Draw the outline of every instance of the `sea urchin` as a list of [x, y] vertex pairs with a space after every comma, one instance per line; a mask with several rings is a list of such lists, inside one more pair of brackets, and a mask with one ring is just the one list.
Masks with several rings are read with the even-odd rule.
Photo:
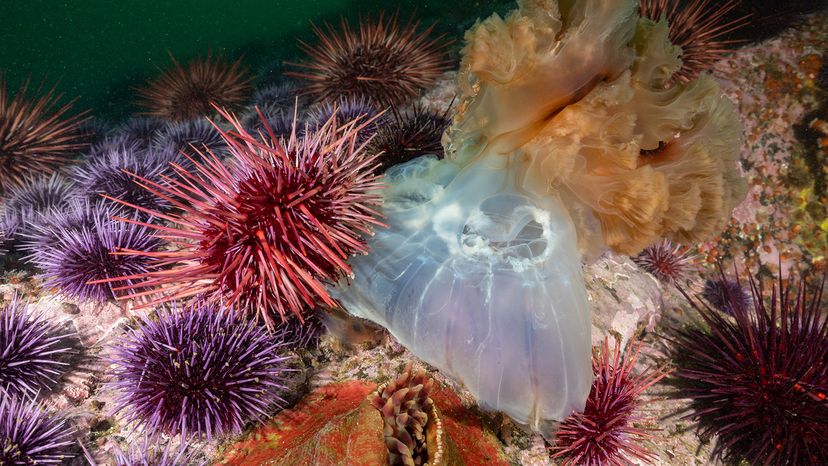
[[114, 298], [113, 283], [133, 283], [132, 280], [114, 277], [129, 276], [155, 270], [155, 266], [148, 257], [129, 254], [130, 250], [155, 251], [161, 247], [161, 240], [152, 235], [151, 230], [139, 223], [126, 223], [113, 220], [114, 209], [100, 201], [96, 203], [84, 202], [72, 203], [71, 208], [80, 210], [69, 214], [64, 225], [52, 225], [51, 236], [35, 235], [32, 240], [43, 239], [44, 248], [31, 254], [30, 258], [42, 271], [45, 286], [56, 288], [66, 295], [79, 299], [101, 301]]
[[[231, 132], [222, 132], [232, 157], [227, 167], [213, 153], [208, 153], [193, 173], [175, 165], [176, 174], [184, 181], [171, 180], [168, 186], [141, 179], [142, 184], [183, 210], [182, 214], [167, 214], [139, 209], [178, 226], [151, 225], [179, 246], [175, 251], [146, 253], [164, 265], [173, 265], [171, 270], [153, 271], [120, 279], [138, 279], [135, 284], [115, 289], [130, 291], [124, 298], [156, 293], [158, 302], [204, 294], [213, 302], [225, 301], [245, 312], [256, 312], [271, 328], [274, 324], [273, 317], [292, 313], [301, 317], [303, 310], [319, 302], [334, 305], [324, 285], [352, 273], [346, 261], [350, 255], [368, 251], [363, 236], [370, 233], [372, 225], [380, 225], [374, 208], [380, 200], [373, 156], [369, 156], [355, 141], [360, 130], [372, 120], [352, 122], [340, 126], [334, 117], [317, 130], [297, 141], [295, 129], [285, 145], [268, 130], [270, 136], [266, 142], [245, 132], [238, 120], [224, 113], [233, 127]], [[145, 292], [135, 290], [144, 287], [154, 288]]]
[[142, 317], [141, 328], [129, 330], [123, 342], [114, 348], [113, 362], [116, 368], [113, 387], [119, 392], [116, 411], [122, 413], [127, 421], [143, 425], [152, 433], [180, 434], [185, 438], [195, 436], [211, 438], [217, 435], [240, 432], [247, 421], [266, 416], [269, 410], [281, 401], [279, 394], [287, 372], [288, 358], [279, 354], [283, 344], [280, 333], [271, 333], [234, 311], [195, 300], [190, 306], [181, 310], [160, 309], [156, 318]]
[[449, 63], [445, 55], [446, 44], [442, 36], [430, 38], [433, 26], [419, 32], [419, 23], [410, 21], [401, 26], [396, 15], [385, 17], [381, 14], [377, 20], [360, 19], [358, 32], [353, 30], [346, 20], [342, 19], [340, 32], [327, 23], [325, 30], [312, 26], [320, 44], [315, 47], [300, 41], [300, 47], [310, 56], [306, 62], [291, 64], [302, 70], [285, 73], [308, 82], [301, 91], [312, 96], [318, 101], [336, 101], [342, 98], [365, 98], [382, 105], [403, 104], [417, 96], [421, 90], [431, 85], [448, 67]]
[[666, 376], [667, 372], [660, 370], [649, 370], [639, 374], [632, 373], [641, 344], [634, 341], [629, 341], [626, 352], [621, 350], [620, 342], [616, 342], [615, 349], [611, 350], [606, 339], [598, 350], [593, 355], [593, 370], [595, 377], [583, 412], [575, 412], [563, 421], [557, 435], [556, 442], [552, 449], [553, 457], [562, 460], [565, 465], [590, 466], [622, 466], [628, 464], [626, 457], [636, 458], [646, 462], [652, 461], [653, 455], [640, 444], [650, 436], [647, 431], [633, 426], [633, 422], [637, 420], [636, 411], [641, 405], [640, 395], [648, 388]]
[[640, 0], [640, 12], [642, 17], [657, 21], [665, 17], [669, 25], [669, 38], [671, 43], [682, 48], [682, 66], [671, 79], [681, 82], [689, 82], [703, 72], [711, 72], [716, 61], [722, 58], [729, 51], [728, 47], [740, 41], [725, 39], [728, 34], [747, 25], [747, 15], [732, 20], [726, 16], [741, 4], [739, 0], [727, 0], [715, 2], [711, 0], [691, 0], [684, 2], [673, 0]]
[[[71, 102], [56, 108], [56, 103], [60, 98], [54, 87], [33, 100], [28, 97], [29, 81], [24, 82], [13, 98], [9, 98], [4, 80], [0, 75], [0, 194], [10, 185], [22, 183], [25, 178], [38, 174], [52, 173], [61, 165], [68, 161], [70, 156], [87, 146], [81, 128], [85, 121], [85, 113], [68, 116], [72, 106]], [[43, 88], [38, 88], [36, 93], [40, 94]]]
[[239, 60], [229, 64], [222, 59], [208, 54], [206, 58], [193, 59], [184, 67], [171, 55], [172, 67], [155, 80], [148, 83], [146, 87], [138, 90], [142, 105], [146, 110], [146, 114], [174, 121], [190, 120], [214, 114], [214, 105], [224, 107], [237, 107], [246, 104], [251, 89], [249, 76]]
[[0, 391], [6, 394], [35, 396], [42, 390], [51, 388], [63, 373], [67, 364], [61, 359], [72, 349], [60, 343], [69, 335], [59, 329], [58, 325], [46, 319], [44, 315], [30, 311], [28, 305], [14, 296], [11, 301], [0, 306], [0, 382]]
[[702, 434], [717, 434], [718, 440], [713, 454], [735, 462], [746, 460], [748, 464], [782, 465], [828, 464], [828, 397], [828, 317], [822, 298], [825, 276], [818, 282], [800, 278], [795, 292], [792, 284], [783, 285], [781, 278], [774, 283], [766, 301], [762, 283], [750, 277], [752, 298], [750, 307], [736, 301], [729, 306], [729, 315], [699, 304], [687, 297], [703, 320], [704, 325], [688, 326], [677, 330], [674, 338], [674, 359], [678, 367], [675, 381], [680, 389], [675, 396], [691, 399], [689, 418], [697, 421]]
[[694, 273], [696, 269], [695, 265], [696, 257], [690, 253], [686, 247], [673, 243], [666, 239], [664, 239], [646, 248], [637, 256], [632, 259], [641, 268], [654, 276], [661, 282], [665, 284], [684, 285], [695, 280]]
[[33, 400], [28, 400], [0, 392], [0, 465], [30, 465], [63, 464], [72, 457], [73, 432], [64, 419], [46, 412], [44, 408]]

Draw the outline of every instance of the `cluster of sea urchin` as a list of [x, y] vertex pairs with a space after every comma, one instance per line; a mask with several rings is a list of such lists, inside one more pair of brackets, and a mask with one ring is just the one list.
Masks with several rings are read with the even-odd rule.
[[[115, 289], [129, 292], [124, 298], [152, 293], [136, 291], [146, 287], [153, 288], [157, 298], [152, 304], [202, 294], [213, 302], [223, 301], [245, 312], [255, 312], [272, 328], [274, 319], [292, 313], [301, 318], [303, 310], [320, 302], [334, 305], [324, 285], [352, 273], [346, 261], [351, 254], [368, 252], [364, 237], [374, 225], [381, 225], [374, 207], [380, 203], [378, 177], [373, 173], [375, 156], [369, 155], [355, 142], [360, 130], [372, 120], [339, 125], [334, 117], [316, 131], [305, 135], [298, 141], [294, 135], [285, 143], [277, 137], [263, 141], [245, 131], [237, 120], [222, 112], [234, 129], [229, 132], [222, 131], [231, 156], [227, 166], [209, 152], [193, 172], [175, 166], [176, 174], [183, 180], [164, 185], [140, 179], [153, 193], [166, 196], [182, 210], [182, 214], [166, 214], [145, 209], [140, 210], [177, 225], [151, 225], [180, 246], [176, 250], [151, 254], [160, 265], [172, 265], [170, 270], [152, 271], [136, 276], [138, 282]], [[134, 255], [146, 254], [135, 250]]]
[[703, 434], [719, 436], [714, 455], [738, 462], [744, 460], [751, 464], [780, 465], [828, 464], [828, 451], [825, 447], [828, 430], [828, 318], [822, 298], [825, 276], [818, 282], [800, 279], [796, 290], [779, 280], [773, 284], [768, 300], [764, 299], [764, 285], [751, 277], [749, 281], [752, 292], [751, 306], [743, 306], [738, 297], [733, 297], [729, 315], [701, 305], [688, 298], [704, 322], [704, 326], [688, 326], [675, 331], [673, 357], [678, 367], [675, 381], [682, 389], [676, 395], [691, 400], [689, 417], [697, 421]]
[[[54, 172], [56, 168], [67, 162], [70, 156], [86, 147], [81, 129], [86, 117], [83, 113], [72, 116], [68, 115], [72, 107], [71, 101], [59, 107], [55, 106], [60, 97], [55, 95], [55, 87], [31, 101], [28, 96], [29, 81], [24, 82], [13, 98], [9, 98], [4, 80], [0, 75], [0, 194], [11, 185], [24, 183], [25, 179], [34, 175]], [[38, 95], [43, 89], [37, 88]]]
[[46, 319], [44, 315], [30, 311], [28, 305], [16, 296], [0, 307], [0, 382], [0, 391], [6, 396], [35, 396], [42, 390], [51, 388], [62, 374], [67, 363], [61, 360], [71, 349], [63, 343], [68, 334], [60, 330], [58, 325]]
[[288, 370], [289, 358], [279, 355], [284, 344], [281, 333], [271, 333], [232, 310], [205, 303], [199, 300], [179, 312], [161, 308], [156, 318], [143, 317], [140, 328], [130, 330], [122, 343], [113, 348], [117, 379], [112, 385], [118, 392], [117, 410], [127, 421], [142, 425], [151, 433], [181, 434], [185, 438], [193, 436], [212, 438], [218, 435], [240, 432], [247, 421], [266, 415], [269, 410], [281, 402], [279, 395]]
[[138, 90], [142, 105], [146, 110], [146, 114], [174, 121], [190, 120], [214, 114], [214, 106], [230, 108], [237, 107], [245, 104], [250, 94], [250, 79], [240, 60], [229, 64], [222, 59], [209, 54], [204, 58], [193, 59], [183, 66], [171, 55], [172, 67], [164, 72], [160, 77], [148, 83], [146, 87]]
[[641, 445], [650, 436], [646, 430], [634, 426], [634, 422], [641, 421], [635, 413], [641, 405], [640, 395], [648, 388], [666, 376], [667, 372], [660, 370], [649, 370], [639, 374], [633, 373], [640, 345], [635, 341], [628, 342], [626, 351], [622, 351], [619, 341], [611, 351], [606, 339], [598, 351], [593, 354], [593, 370], [595, 377], [583, 412], [575, 412], [563, 421], [558, 432], [555, 444], [552, 448], [553, 456], [567, 465], [590, 466], [622, 466], [628, 464], [627, 458], [634, 458], [647, 462], [652, 461], [653, 455]]
[[40, 405], [34, 401], [7, 394], [0, 390], [0, 465], [37, 465], [64, 464], [72, 458], [73, 432], [64, 419], [49, 413]]
[[730, 47], [740, 41], [727, 39], [727, 35], [748, 24], [748, 16], [731, 19], [727, 15], [740, 5], [740, 0], [726, 0], [718, 2], [711, 0], [691, 0], [687, 2], [668, 0], [640, 0], [640, 13], [642, 17], [657, 21], [666, 18], [669, 25], [669, 39], [672, 44], [681, 47], [682, 66], [671, 79], [681, 82], [687, 83], [705, 72], [712, 72], [714, 63], [724, 57]]
[[410, 21], [401, 26], [396, 15], [385, 17], [381, 15], [376, 20], [360, 19], [358, 32], [353, 30], [346, 20], [342, 20], [339, 32], [328, 23], [324, 29], [312, 26], [319, 42], [315, 47], [300, 41], [300, 46], [309, 56], [308, 61], [292, 64], [301, 70], [285, 74], [307, 81], [302, 91], [319, 101], [335, 101], [347, 97], [366, 98], [380, 105], [402, 105], [418, 95], [421, 90], [434, 83], [449, 66], [445, 51], [447, 45], [442, 36], [431, 38], [432, 26], [418, 32], [419, 23]]

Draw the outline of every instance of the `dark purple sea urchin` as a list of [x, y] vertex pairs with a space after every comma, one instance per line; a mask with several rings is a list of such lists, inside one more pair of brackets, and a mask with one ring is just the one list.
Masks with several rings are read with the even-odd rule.
[[702, 433], [719, 437], [713, 454], [728, 461], [768, 465], [805, 465], [828, 464], [828, 399], [828, 316], [822, 294], [825, 277], [818, 281], [801, 279], [795, 288], [778, 280], [772, 283], [769, 297], [765, 298], [763, 284], [750, 277], [749, 282], [752, 292], [751, 306], [742, 306], [740, 302], [730, 303], [731, 316], [688, 299], [703, 320], [704, 325], [691, 325], [678, 329], [672, 340], [674, 344], [673, 358], [678, 368], [675, 381], [679, 389], [675, 396], [691, 400], [689, 417], [696, 421]]
[[39, 212], [45, 212], [50, 210], [63, 208], [74, 193], [74, 185], [58, 174], [44, 175], [33, 178], [27, 178], [21, 184], [12, 186], [5, 195], [0, 204], [0, 226], [4, 231], [8, 241], [16, 241], [31, 232], [31, 222]]
[[583, 412], [575, 412], [563, 421], [557, 434], [555, 445], [551, 449], [554, 457], [566, 465], [579, 466], [623, 466], [629, 464], [626, 458], [634, 458], [646, 462], [652, 461], [655, 456], [641, 445], [650, 436], [647, 430], [633, 426], [640, 418], [636, 412], [643, 404], [639, 397], [644, 391], [667, 375], [663, 370], [647, 370], [639, 374], [633, 373], [640, 345], [635, 341], [628, 342], [626, 351], [622, 351], [619, 342], [612, 351], [605, 339], [599, 350], [593, 353], [593, 370], [595, 377]]
[[46, 412], [44, 408], [33, 400], [30, 401], [0, 392], [0, 465], [33, 465], [64, 464], [72, 457], [73, 437], [74, 433], [64, 419]]
[[0, 307], [0, 393], [4, 396], [36, 396], [40, 391], [52, 388], [64, 372], [67, 364], [62, 359], [72, 349], [60, 343], [70, 335], [61, 331], [58, 325], [46, 319], [42, 314], [30, 311], [27, 304], [14, 296], [11, 300]]
[[116, 380], [112, 385], [118, 392], [117, 410], [127, 421], [142, 425], [152, 433], [178, 434], [211, 438], [215, 436], [239, 432], [246, 422], [265, 416], [282, 401], [279, 395], [287, 373], [289, 358], [279, 355], [284, 343], [279, 333], [271, 333], [231, 309], [196, 301], [190, 306], [179, 311], [160, 309], [156, 318], [143, 317], [140, 328], [130, 330], [122, 343], [113, 348]]
[[746, 308], [751, 305], [751, 297], [744, 289], [737, 279], [730, 279], [723, 276], [718, 278], [710, 279], [706, 281], [702, 292], [702, 296], [713, 308], [732, 315], [732, 306], [738, 306], [742, 308]]
[[441, 159], [445, 156], [442, 141], [443, 132], [449, 127], [451, 121], [447, 112], [442, 114], [431, 111], [416, 104], [410, 111], [393, 111], [390, 115], [386, 115], [370, 143], [369, 142], [367, 151], [378, 154], [384, 170], [396, 165], [401, 164], [423, 155], [434, 155]]
[[226, 145], [219, 131], [205, 118], [181, 122], [170, 122], [158, 133], [153, 142], [153, 147], [158, 150], [176, 153], [183, 152], [197, 159], [199, 158], [198, 153], [207, 150], [220, 154], [225, 151]]

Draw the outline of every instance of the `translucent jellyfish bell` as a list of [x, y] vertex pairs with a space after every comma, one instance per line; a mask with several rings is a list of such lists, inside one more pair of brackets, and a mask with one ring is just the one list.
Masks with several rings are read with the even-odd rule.
[[549, 419], [559, 419], [583, 407], [591, 381], [590, 321], [574, 226], [557, 199], [547, 196], [540, 198], [516, 190], [514, 173], [504, 166], [505, 158], [495, 157], [462, 170], [458, 164], [425, 157], [389, 170], [385, 209], [389, 228], [378, 232], [370, 242], [371, 255], [353, 258], [354, 281], [335, 290], [336, 296], [349, 312], [381, 324], [415, 354], [463, 383], [484, 407], [503, 412], [538, 431], [548, 431], [542, 424]]

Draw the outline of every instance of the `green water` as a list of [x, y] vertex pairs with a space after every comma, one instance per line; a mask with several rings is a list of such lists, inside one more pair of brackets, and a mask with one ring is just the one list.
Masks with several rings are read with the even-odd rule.
[[296, 39], [314, 40], [308, 28], [311, 21], [337, 21], [341, 15], [354, 20], [359, 15], [371, 15], [383, 10], [391, 12], [399, 10], [404, 18], [414, 13], [426, 23], [437, 21], [439, 29], [460, 43], [463, 31], [478, 17], [504, 10], [510, 3], [505, 0], [453, 1], [349, 0], [223, 0], [81, 0], [67, 1], [45, 0], [0, 0], [0, 67], [13, 90], [29, 75], [36, 82], [59, 83], [59, 90], [69, 97], [78, 97], [77, 108], [91, 108], [95, 115], [107, 120], [117, 121], [135, 111], [132, 87], [139, 86], [169, 64], [168, 50], [180, 61], [211, 51], [233, 58], [242, 56], [246, 64], [265, 79], [278, 76], [281, 61], [298, 56]]

